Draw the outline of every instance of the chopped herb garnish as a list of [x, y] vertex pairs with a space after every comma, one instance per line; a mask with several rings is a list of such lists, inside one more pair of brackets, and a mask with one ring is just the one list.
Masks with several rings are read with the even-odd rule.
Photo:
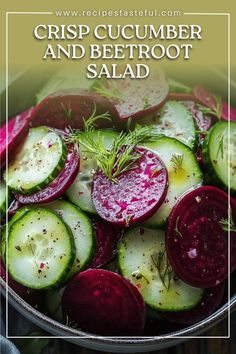
[[229, 219], [223, 218], [219, 221], [219, 223], [222, 229], [223, 230], [228, 232], [228, 231], [232, 232], [236, 232], [236, 226], [233, 219], [232, 214], [232, 210], [230, 207], [229, 214]]
[[70, 107], [70, 103], [68, 108], [67, 109], [61, 101], [61, 105], [63, 109], [66, 119], [67, 118], [71, 119], [72, 111], [72, 109]]
[[197, 104], [197, 108], [204, 114], [208, 114], [215, 115], [220, 121], [222, 114], [222, 100], [220, 96], [218, 95], [214, 95], [213, 97], [215, 100], [215, 106], [211, 108], [209, 107], [204, 106], [199, 104]]
[[221, 153], [221, 157], [223, 160], [224, 156], [224, 135], [222, 135], [219, 142], [219, 145], [216, 156], [218, 158], [219, 153]]
[[171, 266], [167, 257], [166, 250], [165, 250], [162, 252], [154, 253], [151, 257], [152, 261], [158, 272], [163, 285], [166, 289], [168, 291], [170, 287], [172, 276], [173, 278], [173, 270]]
[[151, 106], [149, 102], [149, 98], [147, 97], [143, 97], [142, 99], [143, 105], [143, 109], [146, 109], [150, 107]]
[[182, 235], [180, 231], [179, 230], [178, 224], [179, 222], [179, 215], [176, 220], [175, 230], [174, 230], [177, 235], [181, 237], [182, 237]]
[[[119, 90], [116, 86], [115, 83], [110, 81], [110, 82], [103, 80], [98, 80], [93, 84], [91, 89], [96, 92], [102, 96], [119, 100], [121, 99], [121, 94]], [[107, 86], [106, 84], [107, 82]]]
[[149, 280], [142, 274], [140, 270], [135, 270], [137, 271], [132, 272], [132, 276], [136, 278], [138, 280], [143, 278], [147, 283], [148, 284], [149, 284]]
[[96, 140], [94, 140], [94, 125], [97, 120], [102, 118], [105, 119], [110, 119], [108, 112], [98, 116], [96, 116], [96, 106], [93, 113], [86, 121], [84, 119], [84, 131], [76, 130], [71, 130], [65, 140], [70, 143], [79, 143], [84, 147], [86, 152], [93, 153], [96, 158], [97, 164], [102, 171], [111, 181], [116, 182], [118, 176], [130, 170], [135, 164], [140, 157], [140, 154], [134, 151], [134, 148], [141, 143], [145, 141], [149, 141], [156, 138], [158, 134], [154, 133], [151, 126], [144, 126], [136, 125], [134, 130], [126, 132], [121, 132], [113, 142], [113, 146], [109, 149], [105, 148], [103, 139], [98, 131]]
[[177, 170], [182, 170], [183, 168], [183, 154], [177, 153], [175, 154], [173, 154], [171, 160], [171, 161], [174, 165], [175, 172], [177, 172]]

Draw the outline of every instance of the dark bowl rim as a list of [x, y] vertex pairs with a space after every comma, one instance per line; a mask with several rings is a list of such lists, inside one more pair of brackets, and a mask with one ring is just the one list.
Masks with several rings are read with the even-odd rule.
[[[38, 310], [27, 303], [8, 286], [8, 295], [9, 301], [17, 310], [20, 306], [21, 312], [26, 311], [31, 319], [43, 322], [48, 327], [55, 331], [64, 332], [59, 338], [78, 339], [89, 339], [93, 341], [100, 341], [108, 344], [110, 343], [123, 345], [132, 344], [144, 344], [159, 343], [176, 338], [182, 339], [189, 338], [196, 336], [199, 337], [199, 334], [226, 317], [230, 316], [230, 312], [236, 310], [236, 294], [227, 302], [211, 315], [201, 321], [180, 330], [158, 336], [130, 337], [105, 337], [98, 335], [93, 335], [78, 329], [75, 329], [59, 322], [42, 313]], [[4, 280], [0, 278], [0, 284], [3, 291], [3, 295], [6, 295], [7, 288], [7, 284]]]

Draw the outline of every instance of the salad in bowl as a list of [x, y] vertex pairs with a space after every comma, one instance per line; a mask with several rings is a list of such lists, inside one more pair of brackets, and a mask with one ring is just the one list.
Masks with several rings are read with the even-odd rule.
[[159, 74], [144, 80], [95, 80], [89, 89], [81, 89], [79, 85], [71, 88], [52, 86], [53, 76], [37, 94], [37, 104], [11, 118], [1, 127], [0, 154], [2, 171], [0, 197], [1, 219], [1, 276], [15, 292], [30, 304], [57, 321], [90, 334], [105, 336], [155, 336], [202, 321], [216, 311], [227, 298], [227, 278], [236, 268], [236, 109], [227, 105], [220, 96], [210, 92], [201, 85], [190, 87]]

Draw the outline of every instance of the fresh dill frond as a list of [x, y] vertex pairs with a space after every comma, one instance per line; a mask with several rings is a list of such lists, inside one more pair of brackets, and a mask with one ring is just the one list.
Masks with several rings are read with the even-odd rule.
[[151, 106], [149, 102], [149, 98], [145, 96], [145, 97], [142, 98], [143, 106], [142, 108], [145, 109], [149, 108]]
[[182, 238], [183, 237], [180, 231], [179, 230], [179, 224], [178, 226], [179, 220], [179, 215], [176, 220], [175, 230], [174, 230], [176, 234]]
[[220, 121], [222, 114], [222, 98], [218, 95], [214, 95], [213, 97], [215, 100], [215, 106], [211, 108], [200, 104], [197, 104], [197, 108], [204, 114], [206, 114], [215, 115]]
[[152, 261], [154, 265], [158, 272], [160, 278], [163, 284], [163, 285], [166, 289], [168, 291], [170, 287], [172, 276], [173, 278], [173, 270], [171, 266], [167, 257], [166, 250], [163, 251], [161, 251], [157, 253], [156, 251], [151, 257]]
[[[121, 94], [119, 90], [116, 86], [114, 82], [105, 80], [98, 80], [96, 81], [95, 81], [91, 88], [92, 90], [105, 97], [114, 99], [119, 100], [121, 99]], [[106, 85], [107, 84], [109, 85]]]
[[66, 106], [65, 108], [65, 106], [62, 101], [60, 104], [64, 112], [65, 117], [71, 119], [72, 114], [72, 110], [70, 106], [70, 102], [69, 105], [68, 109]]
[[176, 153], [172, 155], [171, 161], [174, 165], [175, 172], [177, 172], [177, 170], [182, 170], [183, 168], [183, 154], [179, 153]]
[[96, 108], [95, 106], [92, 115], [86, 120], [84, 120], [84, 130], [70, 130], [64, 140], [68, 143], [77, 143], [81, 144], [86, 152], [94, 154], [98, 167], [112, 182], [117, 182], [117, 177], [135, 167], [135, 164], [141, 156], [135, 149], [140, 143], [154, 139], [158, 136], [153, 130], [151, 126], [144, 126], [136, 125], [134, 130], [120, 133], [113, 141], [112, 147], [109, 149], [105, 148], [104, 140], [99, 131], [98, 130], [95, 139], [95, 130], [94, 125], [98, 119], [110, 119], [109, 113], [105, 113], [100, 115], [96, 115]]
[[[95, 102], [94, 105], [92, 113], [90, 117], [86, 119], [83, 119], [84, 127], [84, 131], [75, 129], [74, 130], [69, 127], [67, 129], [67, 135], [64, 139], [66, 143], [79, 143], [83, 144], [88, 151], [93, 153], [95, 152], [97, 147], [97, 143], [94, 140], [94, 127], [96, 123], [97, 120], [102, 119], [111, 120], [111, 117], [108, 111], [98, 115], [96, 114], [97, 108], [96, 110], [96, 106]], [[98, 131], [98, 135], [99, 137], [99, 133]]]
[[229, 214], [229, 219], [227, 218], [228, 219], [222, 218], [219, 222], [219, 223], [222, 229], [223, 230], [227, 232], [229, 231], [232, 232], [236, 232], [236, 226], [233, 219], [232, 214], [232, 210], [230, 207]]
[[146, 276], [143, 275], [145, 274], [142, 274], [140, 270], [137, 270], [133, 272], [132, 273], [131, 275], [137, 280], [139, 280], [143, 278], [147, 283], [148, 284], [150, 283]]
[[219, 145], [216, 156], [218, 158], [219, 153], [221, 153], [221, 157], [223, 160], [224, 156], [224, 135], [222, 135], [219, 142]]

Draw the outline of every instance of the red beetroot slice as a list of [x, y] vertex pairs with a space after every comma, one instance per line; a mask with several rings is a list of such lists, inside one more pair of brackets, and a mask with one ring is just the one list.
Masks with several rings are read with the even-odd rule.
[[93, 224], [95, 232], [96, 244], [95, 253], [91, 262], [89, 266], [91, 268], [98, 268], [102, 266], [111, 260], [115, 256], [117, 249], [117, 245], [120, 238], [122, 234], [122, 229], [119, 228], [101, 219], [93, 219]]
[[[215, 95], [206, 89], [201, 85], [196, 85], [193, 90], [193, 93], [196, 99], [202, 104], [214, 110], [216, 109], [217, 104], [216, 100]], [[224, 101], [222, 101], [222, 111], [221, 118], [225, 119], [226, 120], [230, 119], [231, 120], [236, 121], [236, 108], [232, 107], [229, 107], [227, 103]]]
[[210, 129], [212, 125], [216, 122], [213, 117], [208, 115], [204, 115], [198, 108], [196, 105], [196, 103], [192, 101], [184, 101], [182, 102], [190, 112], [192, 115], [199, 130], [204, 132]]
[[196, 99], [193, 94], [183, 93], [169, 93], [167, 99], [169, 100], [186, 101], [195, 101]]
[[154, 76], [147, 78], [144, 80], [125, 79], [115, 80], [107, 80], [104, 84], [107, 90], [115, 91], [118, 98], [114, 99], [114, 103], [117, 110], [119, 114], [121, 121], [130, 118], [137, 118], [141, 116], [155, 111], [161, 107], [164, 103], [167, 97], [169, 89], [169, 85], [162, 72]]
[[115, 126], [119, 122], [117, 110], [112, 102], [108, 98], [101, 96], [97, 93], [84, 90], [71, 89], [60, 91], [48, 96], [39, 103], [35, 108], [33, 114], [33, 120], [32, 125], [35, 126], [45, 125], [59, 129], [64, 129], [69, 126], [76, 129], [83, 129], [84, 125], [83, 120], [89, 118], [93, 113], [95, 106], [96, 108], [96, 115], [103, 114], [101, 113], [109, 112], [114, 121], [110, 121], [106, 119], [100, 119], [95, 123], [101, 128], [109, 128]]
[[[15, 149], [17, 149], [27, 135], [32, 117], [33, 108], [31, 108], [21, 113], [15, 117], [10, 119], [8, 123], [4, 124], [0, 129], [0, 163], [2, 167], [5, 163], [6, 159], [6, 151], [8, 146], [8, 154], [10, 159]], [[8, 136], [8, 142], [7, 139], [7, 134]]]
[[105, 176], [101, 170], [98, 170], [94, 177], [92, 191], [92, 197], [93, 203], [99, 215], [104, 219], [115, 224], [122, 226], [128, 226], [138, 221], [142, 221], [155, 213], [164, 200], [167, 191], [168, 179], [167, 171], [164, 164], [156, 154], [143, 148], [135, 148], [133, 152], [140, 154], [140, 158], [130, 170], [118, 176], [116, 183], [112, 182]]
[[214, 287], [206, 289], [202, 300], [196, 307], [190, 310], [185, 311], [173, 312], [162, 312], [162, 315], [169, 321], [181, 324], [193, 324], [201, 321], [205, 319], [213, 313], [220, 305], [223, 298], [225, 286], [224, 281], [218, 285]]
[[[42, 292], [30, 289], [29, 289], [18, 283], [13, 279], [11, 278], [9, 274], [8, 275], [8, 284], [11, 289], [16, 293], [25, 301], [34, 307], [38, 307], [43, 301], [43, 297]], [[6, 269], [1, 257], [0, 256], [0, 261], [1, 277], [6, 283]]]
[[145, 322], [145, 306], [141, 296], [137, 289], [120, 275], [110, 271], [99, 269], [91, 269], [80, 273], [69, 282], [63, 294], [62, 301], [62, 308], [64, 320], [77, 326], [83, 330], [92, 333], [115, 336], [122, 335], [126, 336], [139, 335], [143, 330]]
[[49, 202], [54, 200], [60, 197], [70, 186], [73, 182], [79, 171], [80, 163], [80, 159], [78, 146], [74, 144], [70, 144], [68, 147], [68, 155], [64, 167], [56, 178], [47, 186], [42, 190], [33, 194], [27, 195], [15, 194], [15, 199], [22, 204], [41, 203]]
[[14, 199], [9, 206], [8, 210], [8, 214], [9, 216], [13, 216], [16, 212], [22, 205], [18, 200]]
[[[185, 282], [193, 286], [205, 288], [215, 286], [224, 280], [228, 274], [228, 242], [227, 232], [223, 230], [220, 221], [228, 218], [228, 195], [223, 191], [215, 187], [209, 186], [204, 186], [190, 192], [183, 197], [173, 209], [168, 220], [168, 225], [166, 233], [166, 243], [167, 253], [171, 264], [177, 275]], [[236, 241], [236, 233], [232, 233], [231, 236], [233, 242], [231, 242], [231, 271], [235, 265]], [[232, 201], [231, 205], [234, 222], [236, 219], [236, 209]]]

